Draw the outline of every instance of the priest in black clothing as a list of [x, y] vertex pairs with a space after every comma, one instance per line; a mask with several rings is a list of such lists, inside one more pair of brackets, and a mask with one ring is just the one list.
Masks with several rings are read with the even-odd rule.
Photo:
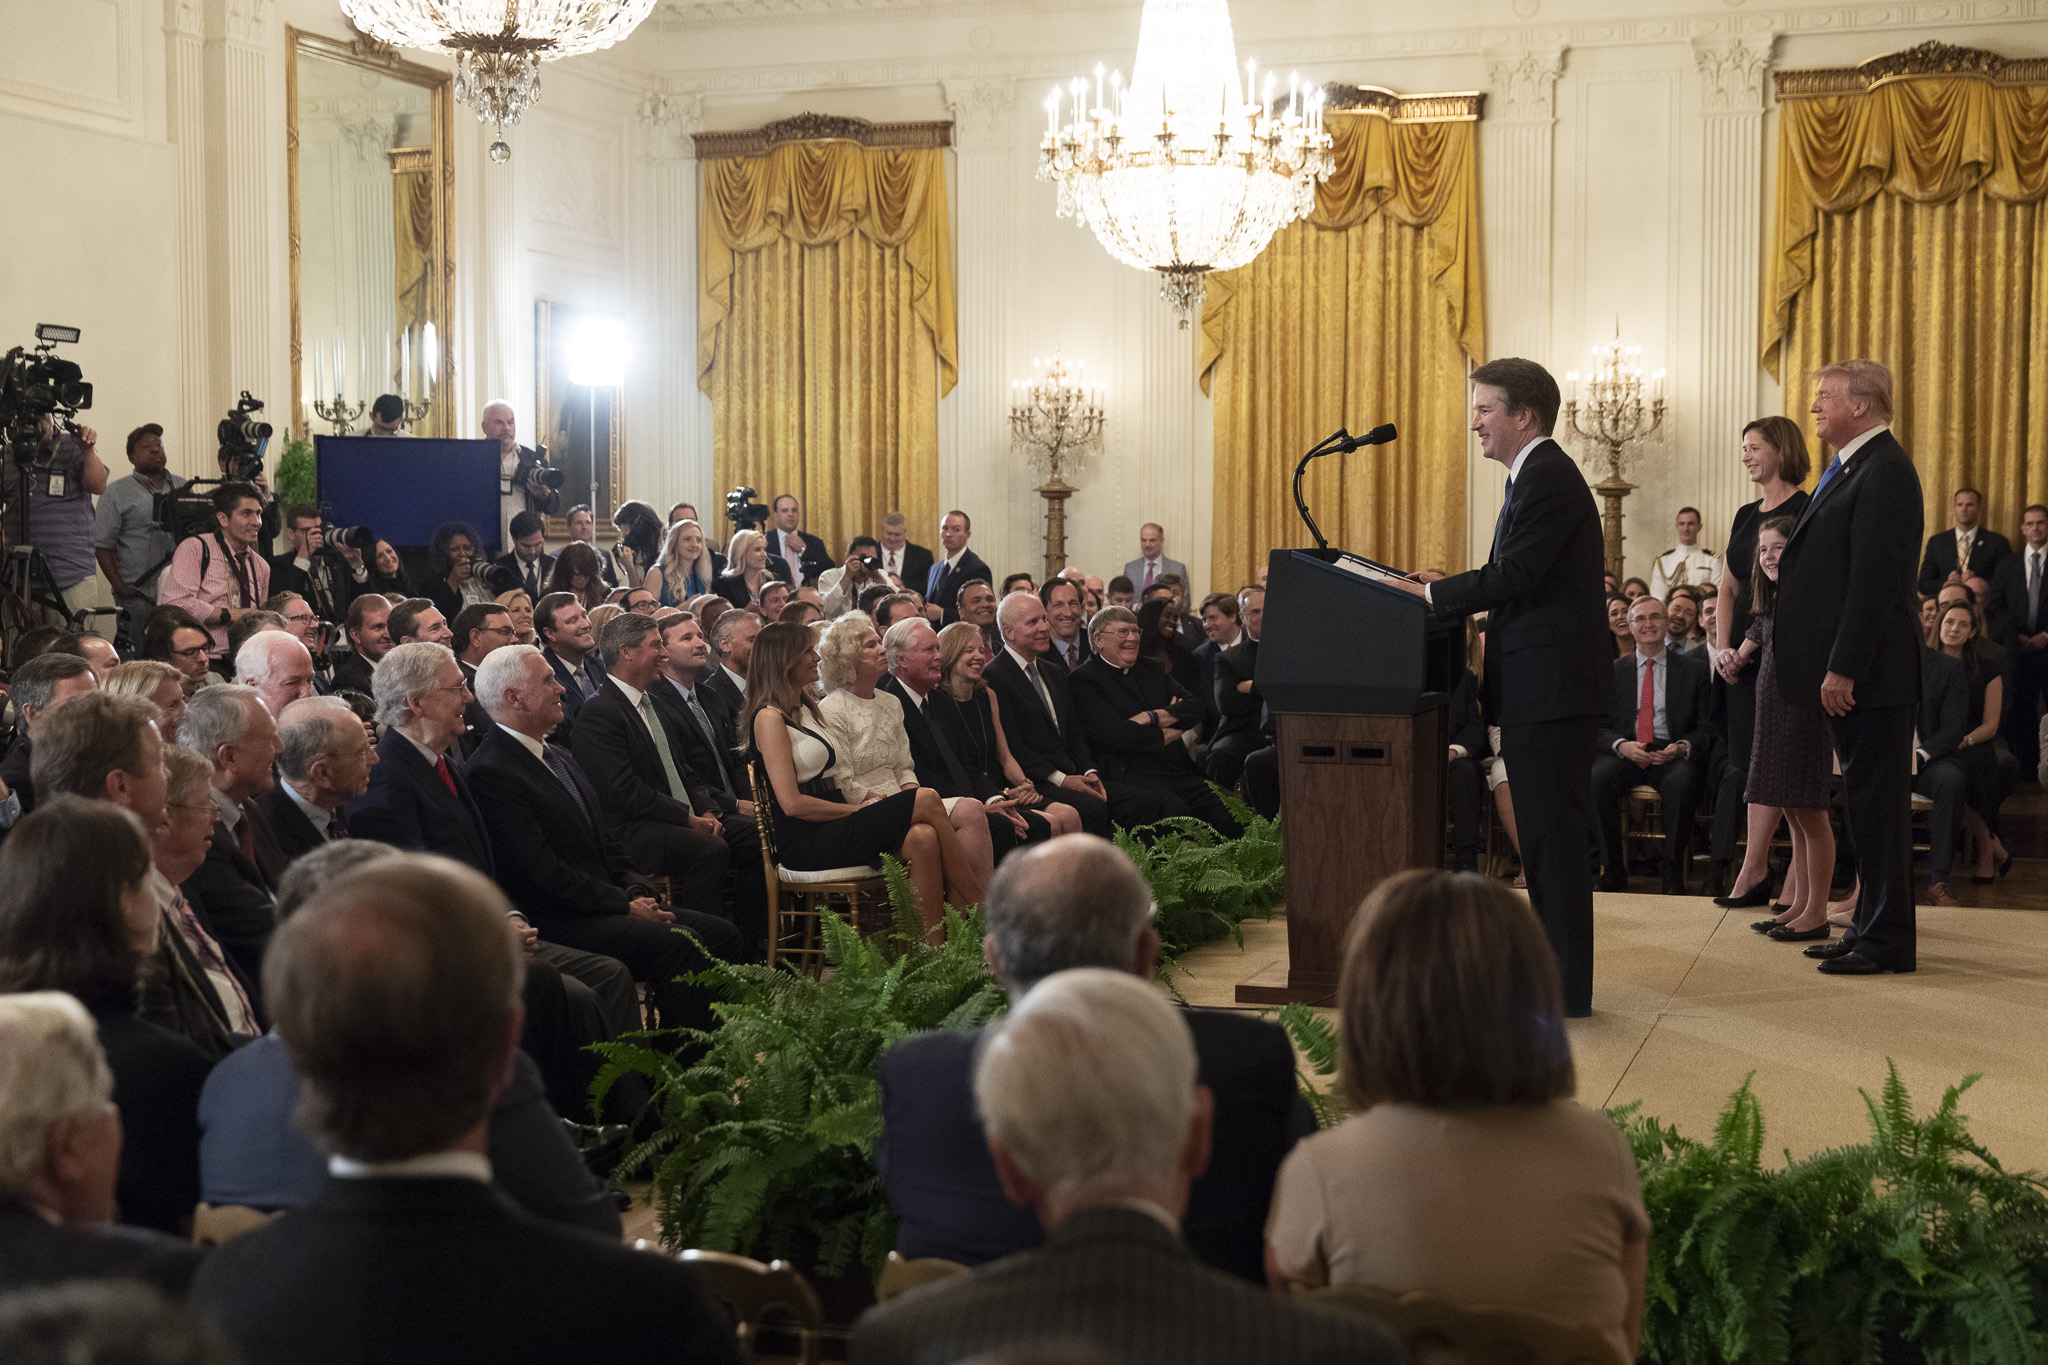
[[1140, 629], [1135, 615], [1125, 608], [1108, 607], [1094, 615], [1088, 628], [1095, 655], [1074, 671], [1068, 680], [1079, 725], [1104, 777], [1146, 788], [1158, 800], [1162, 816], [1195, 815], [1227, 838], [1237, 838], [1243, 831], [1195, 764], [1181, 736], [1201, 719], [1202, 707], [1180, 690], [1157, 661], [1139, 658]]

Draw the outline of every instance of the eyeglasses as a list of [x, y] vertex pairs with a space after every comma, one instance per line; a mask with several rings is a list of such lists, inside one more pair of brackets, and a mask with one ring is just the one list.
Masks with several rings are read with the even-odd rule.
[[514, 636], [518, 633], [514, 627], [507, 626], [482, 626], [474, 628], [478, 632], [506, 636]]
[[209, 654], [210, 645], [201, 645], [185, 649], [174, 649], [169, 652], [174, 657], [188, 659], [195, 659]]

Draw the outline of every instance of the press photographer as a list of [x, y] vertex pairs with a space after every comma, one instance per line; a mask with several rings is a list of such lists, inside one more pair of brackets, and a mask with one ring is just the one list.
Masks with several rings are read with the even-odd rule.
[[269, 595], [270, 565], [256, 550], [263, 529], [264, 507], [262, 495], [253, 483], [225, 479], [214, 488], [211, 497], [216, 525], [212, 531], [189, 536], [180, 542], [162, 576], [161, 604], [183, 608], [209, 632], [211, 658], [220, 660], [227, 650], [227, 625], [258, 607]]
[[[95, 451], [97, 435], [93, 427], [79, 426], [73, 431], [61, 430], [49, 413], [38, 417], [39, 439], [32, 462], [16, 461], [16, 480], [27, 480], [28, 542], [41, 552], [68, 613], [75, 619], [94, 607], [92, 581], [97, 568], [93, 539], [94, 517], [93, 497], [108, 490], [109, 472]], [[43, 615], [50, 624], [78, 624], [47, 608]]]
[[500, 442], [501, 456], [500, 479], [500, 545], [512, 545], [511, 519], [521, 511], [552, 515], [561, 509], [562, 472], [548, 465], [545, 446], [536, 451], [519, 445], [516, 434], [516, 415], [508, 401], [495, 400], [485, 406], [479, 421], [484, 437]]
[[344, 620], [348, 604], [358, 592], [367, 590], [369, 576], [364, 554], [375, 544], [373, 534], [365, 527], [334, 528], [331, 537], [318, 508], [310, 504], [297, 504], [285, 510], [283, 519], [292, 550], [269, 558], [273, 590], [294, 592], [303, 597], [322, 621], [338, 627]]
[[159, 575], [175, 549], [175, 536], [163, 526], [158, 508], [159, 500], [185, 487], [188, 481], [168, 472], [161, 425], [150, 423], [138, 427], [127, 436], [126, 451], [133, 473], [109, 484], [99, 503], [93, 525], [93, 543], [100, 570], [109, 583], [114, 601], [121, 614], [121, 632], [135, 655], [140, 656], [146, 619], [157, 598]]
[[96, 569], [92, 540], [92, 497], [106, 490], [109, 473], [95, 452], [96, 432], [75, 422], [77, 411], [91, 407], [92, 386], [84, 381], [79, 366], [53, 354], [56, 344], [77, 342], [79, 329], [43, 323], [36, 328], [36, 348], [13, 347], [0, 361], [0, 445], [5, 445], [9, 543], [17, 548], [32, 547], [30, 554], [8, 560], [9, 597], [25, 603], [33, 599], [47, 622], [77, 627], [77, 614], [89, 608], [89, 583]]

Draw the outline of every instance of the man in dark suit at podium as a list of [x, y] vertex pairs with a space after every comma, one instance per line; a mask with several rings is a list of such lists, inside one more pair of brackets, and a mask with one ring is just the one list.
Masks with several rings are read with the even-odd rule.
[[1510, 475], [1488, 562], [1478, 569], [1409, 589], [1426, 598], [1439, 618], [1488, 613], [1483, 688], [1487, 714], [1502, 726], [1502, 757], [1514, 776], [1515, 802], [1530, 896], [1560, 960], [1567, 1014], [1578, 1018], [1591, 1014], [1593, 949], [1591, 849], [1593, 833], [1591, 777], [1601, 713], [1611, 685], [1612, 647], [1603, 612], [1603, 535], [1595, 502], [1575, 462], [1550, 437], [1561, 401], [1556, 381], [1538, 363], [1510, 357], [1486, 363], [1473, 372], [1472, 426], [1487, 457], [1507, 466]]

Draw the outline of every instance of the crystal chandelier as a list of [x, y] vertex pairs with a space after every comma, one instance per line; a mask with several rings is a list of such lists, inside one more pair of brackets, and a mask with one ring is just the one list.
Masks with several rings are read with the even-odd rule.
[[1054, 88], [1045, 105], [1049, 117], [1037, 175], [1058, 187], [1058, 213], [1088, 225], [1116, 260], [1162, 274], [1162, 296], [1176, 309], [1183, 329], [1205, 292], [1204, 275], [1249, 264], [1281, 227], [1312, 212], [1316, 184], [1332, 171], [1331, 139], [1323, 129], [1323, 92], [1290, 75], [1286, 97], [1280, 98], [1271, 71], [1260, 90], [1253, 61], [1239, 72], [1226, 0], [1145, 0], [1134, 72], [1127, 87], [1119, 70], [1106, 82], [1098, 64], [1092, 86], [1084, 77]]
[[540, 97], [539, 64], [608, 47], [628, 36], [653, 9], [658, 0], [341, 0], [342, 11], [362, 32], [393, 45], [451, 52], [456, 56], [455, 98], [474, 109], [480, 122], [493, 124], [497, 134], [488, 151], [493, 162], [504, 162], [511, 154], [502, 134]]
[[1065, 567], [1065, 502], [1077, 490], [1065, 480], [1084, 456], [1100, 447], [1105, 419], [1103, 408], [1104, 387], [1086, 385], [1081, 365], [1072, 369], [1057, 351], [1050, 361], [1034, 359], [1032, 368], [1046, 371], [1029, 381], [1012, 381], [1014, 403], [1009, 414], [1013, 441], [1048, 478], [1036, 491], [1047, 501], [1044, 572], [1048, 580]]

